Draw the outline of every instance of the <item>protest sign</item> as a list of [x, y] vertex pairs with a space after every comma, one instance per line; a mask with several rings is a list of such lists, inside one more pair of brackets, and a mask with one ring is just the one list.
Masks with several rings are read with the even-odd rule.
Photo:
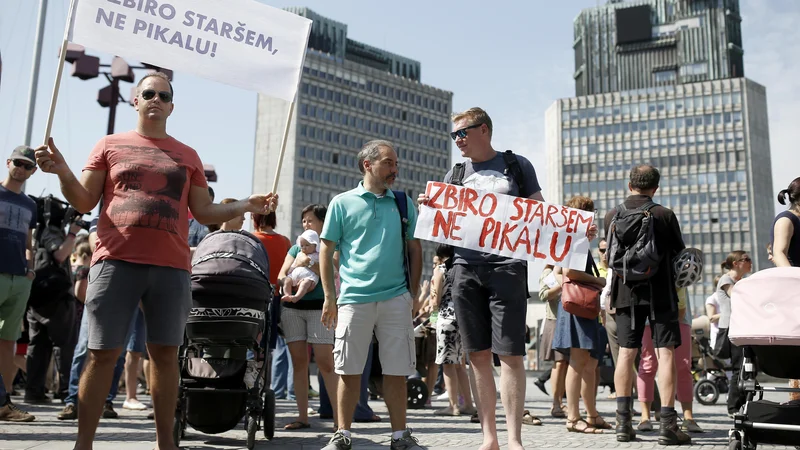
[[522, 260], [541, 260], [547, 263], [578, 270], [585, 270], [589, 249], [589, 241], [586, 235], [594, 220], [594, 213], [539, 201], [437, 182], [427, 182], [426, 194], [430, 200], [426, 205], [421, 205], [415, 231], [416, 238], [455, 246]]
[[298, 84], [312, 21], [294, 14], [250, 0], [73, 0], [75, 10], [69, 29], [68, 40], [86, 47], [181, 72], [191, 73], [204, 78], [255, 91], [287, 101], [294, 99]]

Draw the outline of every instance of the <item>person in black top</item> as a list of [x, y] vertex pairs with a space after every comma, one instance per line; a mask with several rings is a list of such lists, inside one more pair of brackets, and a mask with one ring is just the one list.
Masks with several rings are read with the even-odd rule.
[[[658, 204], [649, 211], [654, 220], [654, 236], [658, 251], [662, 258], [654, 275], [644, 281], [623, 283], [623, 279], [615, 274], [612, 278], [611, 295], [612, 307], [616, 308], [617, 337], [620, 348], [618, 361], [615, 371], [615, 384], [617, 395], [617, 441], [626, 442], [636, 438], [632, 427], [631, 398], [634, 362], [641, 345], [646, 322], [649, 318], [654, 345], [657, 350], [660, 364], [659, 383], [662, 398], [660, 444], [671, 445], [690, 443], [690, 438], [677, 426], [677, 414], [674, 408], [675, 396], [675, 372], [674, 349], [681, 345], [678, 311], [678, 298], [671, 267], [673, 258], [685, 247], [677, 218], [671, 210]], [[630, 173], [629, 189], [631, 193], [622, 205], [626, 209], [639, 208], [651, 201], [659, 187], [660, 175], [656, 168], [649, 165], [640, 165], [633, 168]], [[610, 223], [619, 209], [615, 208], [605, 216], [605, 233], [608, 238]]]

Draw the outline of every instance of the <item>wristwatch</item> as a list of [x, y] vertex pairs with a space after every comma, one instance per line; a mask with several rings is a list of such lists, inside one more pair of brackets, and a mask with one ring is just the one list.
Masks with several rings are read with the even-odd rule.
[[28, 268], [27, 267], [26, 276], [29, 274], [33, 274], [35, 278], [36, 275], [35, 270]]

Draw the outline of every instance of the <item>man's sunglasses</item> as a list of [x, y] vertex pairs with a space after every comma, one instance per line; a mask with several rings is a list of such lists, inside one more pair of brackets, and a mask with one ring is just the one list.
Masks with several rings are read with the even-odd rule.
[[601, 253], [605, 253], [607, 249], [603, 248], [598, 248], [598, 251]]
[[33, 170], [36, 166], [33, 164], [27, 163], [21, 160], [13, 160], [13, 164], [17, 167], [21, 167], [29, 171]]
[[157, 93], [161, 101], [165, 103], [170, 103], [172, 100], [172, 94], [167, 91], [161, 91], [155, 92], [157, 91], [151, 89], [143, 90], [141, 95], [143, 99], [148, 101], [153, 99]]
[[475, 124], [455, 131], [450, 133], [450, 137], [455, 141], [458, 138], [466, 138], [467, 134], [467, 130], [475, 128], [477, 128], [483, 125], [482, 123], [478, 123], [480, 124]]

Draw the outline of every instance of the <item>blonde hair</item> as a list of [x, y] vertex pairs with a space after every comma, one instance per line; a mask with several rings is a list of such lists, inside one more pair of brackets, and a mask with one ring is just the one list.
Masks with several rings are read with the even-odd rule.
[[492, 121], [487, 112], [481, 108], [477, 107], [473, 107], [465, 111], [452, 114], [451, 119], [454, 123], [466, 118], [470, 123], [470, 125], [486, 124], [489, 131], [489, 135], [491, 138], [493, 129]]

